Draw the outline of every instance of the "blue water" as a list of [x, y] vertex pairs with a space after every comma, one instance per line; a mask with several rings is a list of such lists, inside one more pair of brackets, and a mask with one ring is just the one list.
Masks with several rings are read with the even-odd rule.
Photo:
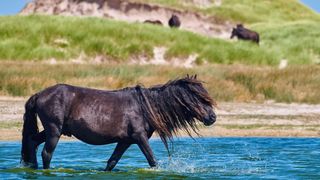
[[[174, 149], [173, 156], [169, 159], [166, 151], [160, 140], [154, 138], [150, 142], [153, 150], [159, 162], [159, 167], [155, 169], [150, 169], [143, 155], [136, 145], [130, 147], [112, 172], [102, 172], [106, 165], [106, 161], [113, 151], [114, 145], [96, 146], [88, 145], [78, 141], [70, 142], [59, 142], [52, 161], [50, 170], [33, 170], [20, 167], [19, 163], [20, 159], [20, 142], [0, 142], [0, 179], [49, 179], [54, 178], [101, 179], [109, 178], [118, 179], [143, 179], [147, 178], [158, 179], [192, 179], [196, 178], [203, 179], [254, 179], [258, 178], [273, 179], [320, 179], [320, 138], [198, 138], [195, 140], [188, 138], [182, 138], [174, 140]], [[38, 153], [38, 161], [41, 168], [42, 161], [40, 157], [41, 146]]]

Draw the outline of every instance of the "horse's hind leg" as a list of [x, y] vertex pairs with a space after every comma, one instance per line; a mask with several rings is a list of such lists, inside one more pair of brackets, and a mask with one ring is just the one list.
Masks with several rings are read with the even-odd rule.
[[50, 167], [50, 163], [52, 158], [53, 153], [55, 149], [61, 135], [61, 131], [56, 127], [52, 127], [45, 128], [46, 132], [46, 138], [44, 147], [42, 153], [43, 167], [44, 169], [48, 169]]
[[105, 171], [111, 171], [115, 166], [122, 156], [124, 152], [128, 149], [131, 144], [119, 142], [116, 147], [113, 153], [108, 161], [107, 167], [106, 167]]
[[45, 132], [43, 131], [39, 133], [29, 138], [31, 139], [27, 140], [29, 141], [29, 146], [28, 146], [30, 154], [30, 159], [32, 166], [32, 168], [38, 168], [37, 157], [36, 158], [37, 150], [38, 146], [45, 141]]

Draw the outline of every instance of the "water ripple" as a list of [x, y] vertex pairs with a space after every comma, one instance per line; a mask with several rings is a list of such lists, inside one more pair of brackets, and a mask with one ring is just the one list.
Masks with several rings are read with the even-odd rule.
[[[48, 170], [34, 170], [20, 167], [20, 150], [21, 146], [20, 142], [0, 142], [0, 179], [48, 179], [52, 178], [103, 179], [109, 178], [116, 179], [144, 179], [148, 178], [155, 179], [206, 179], [210, 178], [219, 179], [255, 179], [259, 178], [274, 179], [320, 179], [320, 138], [199, 138], [194, 140], [187, 138], [183, 138], [174, 140], [174, 146], [171, 157], [169, 157], [163, 145], [159, 139], [151, 139], [151, 145], [160, 166], [156, 168], [149, 168], [145, 158], [136, 145], [130, 147], [118, 164], [113, 172], [103, 172], [107, 159], [112, 153], [115, 145], [97, 146], [93, 146], [78, 142], [60, 142], [56, 150], [52, 162], [52, 169]], [[41, 158], [39, 151], [38, 156], [39, 165], [41, 166]], [[43, 146], [39, 147], [40, 151]]]

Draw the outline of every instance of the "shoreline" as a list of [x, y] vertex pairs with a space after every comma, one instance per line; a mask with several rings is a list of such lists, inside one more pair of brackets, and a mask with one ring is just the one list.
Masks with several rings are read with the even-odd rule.
[[[268, 102], [262, 103], [238, 103], [225, 102], [219, 103], [219, 107], [216, 111], [218, 117], [217, 121], [213, 126], [207, 127], [199, 124], [199, 131], [200, 137], [270, 137], [270, 138], [274, 137], [315, 138], [320, 138], [320, 104], [316, 105], [300, 104], [288, 104]], [[0, 141], [17, 141], [21, 140], [22, 123], [23, 123], [22, 119], [24, 111], [24, 104], [27, 99], [21, 98], [0, 97]], [[62, 136], [61, 140], [70, 141], [76, 141], [76, 138], [71, 138], [66, 136]], [[187, 133], [186, 133], [181, 130], [178, 133], [178, 137], [188, 137]], [[42, 130], [41, 124], [39, 121], [38, 123], [40, 131]], [[194, 133], [191, 134], [196, 138], [199, 137]], [[152, 138], [158, 137], [155, 132]]]
[[[219, 126], [214, 126], [210, 128], [199, 128], [200, 136], [195, 135], [197, 134], [192, 133], [193, 138], [241, 138], [239, 137], [248, 138], [304, 138], [320, 138], [320, 131], [300, 130], [295, 129], [287, 130], [280, 130], [282, 129], [274, 130], [262, 130], [258, 129], [244, 130], [233, 128], [235, 129], [226, 129]], [[0, 141], [21, 141], [22, 137], [21, 136], [21, 129], [2, 129], [1, 127]], [[70, 137], [62, 135], [60, 141], [81, 141], [74, 137]], [[190, 138], [186, 132], [179, 131], [179, 135], [173, 137], [174, 139], [179, 138]], [[151, 138], [154, 139], [159, 138], [156, 132]]]
[[[233, 138], [237, 139], [246, 138], [267, 139], [320, 139], [320, 137], [312, 137], [310, 136], [306, 137], [296, 136], [292, 137], [288, 136], [250, 136], [208, 136], [204, 137], [194, 137], [192, 138], [196, 140], [201, 138], [208, 139], [214, 138], [215, 139], [225, 139], [223, 138], [229, 139], [233, 139]], [[80, 142], [86, 144], [88, 144], [78, 139], [72, 138], [68, 139], [62, 138], [58, 141], [61, 143], [76, 142]], [[21, 139], [16, 139], [12, 140], [0, 140], [0, 143], [6, 143], [21, 142]], [[175, 137], [173, 138], [173, 142], [178, 140], [181, 139], [192, 139], [191, 137], [181, 136], [177, 137]], [[152, 137], [148, 140], [161, 140], [160, 138], [156, 137]], [[111, 144], [115, 144], [113, 143], [109, 143]], [[109, 145], [109, 144], [105, 144], [105, 145]]]

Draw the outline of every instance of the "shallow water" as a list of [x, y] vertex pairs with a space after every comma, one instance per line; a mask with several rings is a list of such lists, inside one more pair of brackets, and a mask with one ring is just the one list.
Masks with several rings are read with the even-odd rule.
[[[166, 150], [159, 139], [153, 139], [149, 141], [159, 162], [159, 167], [155, 169], [150, 169], [145, 158], [136, 145], [130, 147], [112, 172], [102, 172], [106, 165], [106, 161], [113, 151], [114, 145], [96, 146], [88, 145], [78, 141], [72, 142], [59, 142], [52, 161], [50, 170], [33, 170], [20, 167], [20, 142], [0, 142], [0, 179], [49, 179], [54, 178], [101, 179], [109, 178], [118, 179], [143, 179], [147, 178], [158, 179], [192, 179], [196, 178], [211, 179], [254, 179], [258, 178], [277, 179], [320, 179], [320, 138], [198, 138], [194, 140], [187, 138], [182, 138], [174, 140], [174, 151], [172, 157], [168, 158]], [[38, 152], [38, 161], [41, 169], [41, 163], [40, 152]]]

